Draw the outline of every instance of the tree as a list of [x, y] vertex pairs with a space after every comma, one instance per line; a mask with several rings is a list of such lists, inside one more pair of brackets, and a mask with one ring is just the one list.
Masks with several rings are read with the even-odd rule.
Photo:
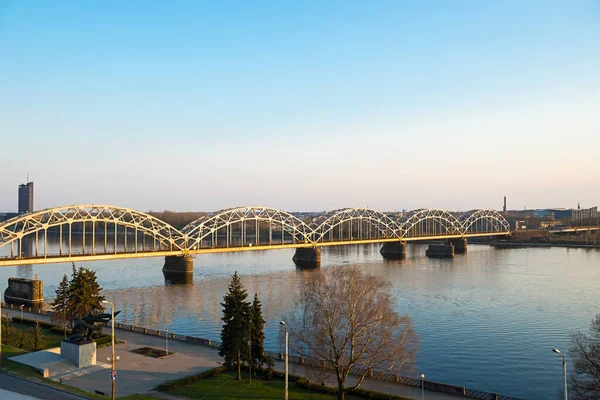
[[221, 334], [222, 344], [218, 354], [223, 357], [226, 366], [231, 366], [235, 365], [237, 368], [237, 379], [241, 381], [241, 364], [242, 358], [246, 358], [248, 351], [248, 342], [250, 331], [249, 327], [250, 307], [250, 303], [246, 301], [247, 296], [247, 292], [244, 288], [236, 272], [235, 271], [228, 289], [228, 293], [224, 296], [223, 309], [223, 314], [222, 321], [224, 322]]
[[69, 304], [69, 283], [66, 273], [59, 285], [55, 291], [56, 296], [55, 300], [51, 304], [54, 310], [54, 314], [52, 314], [51, 319], [53, 323], [60, 321], [62, 321], [64, 336], [66, 339], [66, 334], [67, 316], [69, 312], [68, 306]]
[[68, 311], [67, 316], [71, 324], [78, 317], [82, 317], [90, 313], [104, 312], [104, 307], [101, 302], [106, 298], [100, 294], [102, 289], [98, 283], [95, 272], [89, 269], [81, 267], [77, 270], [73, 263], [73, 268], [71, 280], [69, 284], [68, 297]]
[[12, 318], [7, 315], [3, 319], [4, 324], [2, 328], [3, 338], [4, 344], [6, 345], [10, 344], [9, 342], [10, 338], [13, 334], [13, 331]]
[[41, 350], [45, 345], [45, 339], [44, 335], [43, 330], [38, 320], [36, 319], [34, 327], [33, 326], [31, 335], [32, 339], [33, 345], [33, 350], [36, 351]]
[[251, 359], [250, 361], [253, 367], [260, 366], [265, 362], [264, 353], [264, 327], [265, 321], [262, 314], [262, 307], [257, 295], [256, 293], [250, 310], [250, 325]]
[[[417, 337], [412, 327], [411, 319], [405, 315], [401, 316], [395, 311], [390, 282], [380, 277], [363, 274], [357, 267], [332, 267], [324, 271], [316, 272], [305, 277], [299, 298], [296, 304], [297, 309], [288, 316], [291, 351], [300, 356], [312, 359], [329, 370], [333, 370], [337, 379], [338, 389], [338, 399], [343, 400], [346, 392], [357, 388], [368, 375], [376, 376], [385, 373], [399, 373], [408, 362], [413, 360], [417, 345]], [[358, 378], [353, 386], [346, 388], [346, 379], [352, 371]]]
[[570, 351], [574, 361], [573, 368], [569, 381], [570, 385], [569, 392], [570, 397], [574, 399], [585, 399], [587, 400], [600, 399], [600, 313], [591, 321], [589, 332], [589, 336], [580, 332], [574, 332], [570, 333], [572, 345]]

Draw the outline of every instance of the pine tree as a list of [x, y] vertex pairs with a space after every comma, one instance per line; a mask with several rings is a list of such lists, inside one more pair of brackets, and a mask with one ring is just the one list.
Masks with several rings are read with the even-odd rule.
[[55, 323], [58, 321], [62, 321], [64, 336], [66, 339], [66, 330], [68, 310], [69, 290], [69, 283], [66, 273], [61, 282], [55, 292], [56, 296], [55, 300], [50, 304], [53, 306], [54, 312], [51, 317], [52, 322]]
[[241, 282], [235, 271], [228, 289], [228, 293], [224, 296], [223, 309], [223, 314], [222, 321], [224, 322], [221, 334], [222, 345], [219, 353], [224, 359], [226, 367], [236, 365], [237, 369], [237, 379], [241, 381], [241, 364], [242, 358], [246, 358], [248, 351], [248, 343], [250, 331], [250, 303], [246, 301], [248, 295]]
[[103, 312], [104, 308], [101, 302], [106, 298], [100, 294], [102, 289], [98, 283], [95, 272], [86, 268], [80, 267], [77, 271], [73, 264], [73, 269], [72, 278], [69, 285], [68, 306], [68, 317], [71, 323], [78, 317], [82, 317], [90, 313]]
[[261, 366], [265, 362], [264, 353], [264, 327], [265, 321], [262, 314], [262, 307], [257, 294], [255, 294], [252, 306], [251, 307], [250, 332], [251, 350], [252, 360], [250, 361], [253, 366]]

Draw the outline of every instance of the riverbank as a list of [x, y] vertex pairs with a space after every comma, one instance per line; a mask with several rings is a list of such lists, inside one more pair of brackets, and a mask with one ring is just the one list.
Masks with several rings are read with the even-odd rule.
[[530, 241], [526, 242], [522, 242], [514, 241], [516, 242], [506, 241], [500, 241], [496, 242], [486, 243], [493, 247], [499, 249], [522, 248], [546, 248], [557, 247], [568, 248], [591, 249], [600, 249], [600, 244], [573, 243], [563, 242], [536, 242]]

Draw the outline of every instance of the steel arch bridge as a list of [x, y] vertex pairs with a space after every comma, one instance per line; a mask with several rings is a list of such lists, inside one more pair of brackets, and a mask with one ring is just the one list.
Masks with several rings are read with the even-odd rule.
[[291, 213], [269, 207], [237, 207], [206, 214], [179, 230], [167, 223], [148, 214], [127, 208], [105, 205], [73, 205], [46, 209], [21, 215], [0, 223], [0, 266], [39, 264], [59, 262], [202, 254], [206, 253], [291, 248], [311, 248], [349, 244], [397, 242], [506, 235], [510, 234], [509, 223], [495, 210], [475, 210], [464, 213], [453, 213], [437, 209], [424, 209], [398, 214], [387, 213], [365, 208], [341, 209], [301, 219]]

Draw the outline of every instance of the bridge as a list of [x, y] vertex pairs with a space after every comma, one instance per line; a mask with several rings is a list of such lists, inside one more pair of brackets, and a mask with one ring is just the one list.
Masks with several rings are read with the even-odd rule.
[[464, 213], [454, 213], [437, 209], [423, 209], [402, 213], [385, 213], [365, 208], [353, 208], [336, 210], [301, 219], [290, 213], [269, 207], [239, 207], [206, 214], [180, 230], [151, 215], [131, 209], [106, 205], [73, 205], [46, 209], [21, 215], [0, 223], [0, 262], [0, 266], [9, 266], [164, 256], [165, 262], [164, 271], [190, 273], [193, 269], [192, 255], [221, 252], [250, 251], [289, 248], [297, 249], [293, 260], [298, 266], [319, 264], [321, 247], [353, 244], [382, 243], [381, 255], [386, 258], [403, 258], [406, 253], [406, 241], [447, 240], [442, 255], [466, 252], [467, 237], [510, 235], [509, 223], [495, 210], [475, 210]]

